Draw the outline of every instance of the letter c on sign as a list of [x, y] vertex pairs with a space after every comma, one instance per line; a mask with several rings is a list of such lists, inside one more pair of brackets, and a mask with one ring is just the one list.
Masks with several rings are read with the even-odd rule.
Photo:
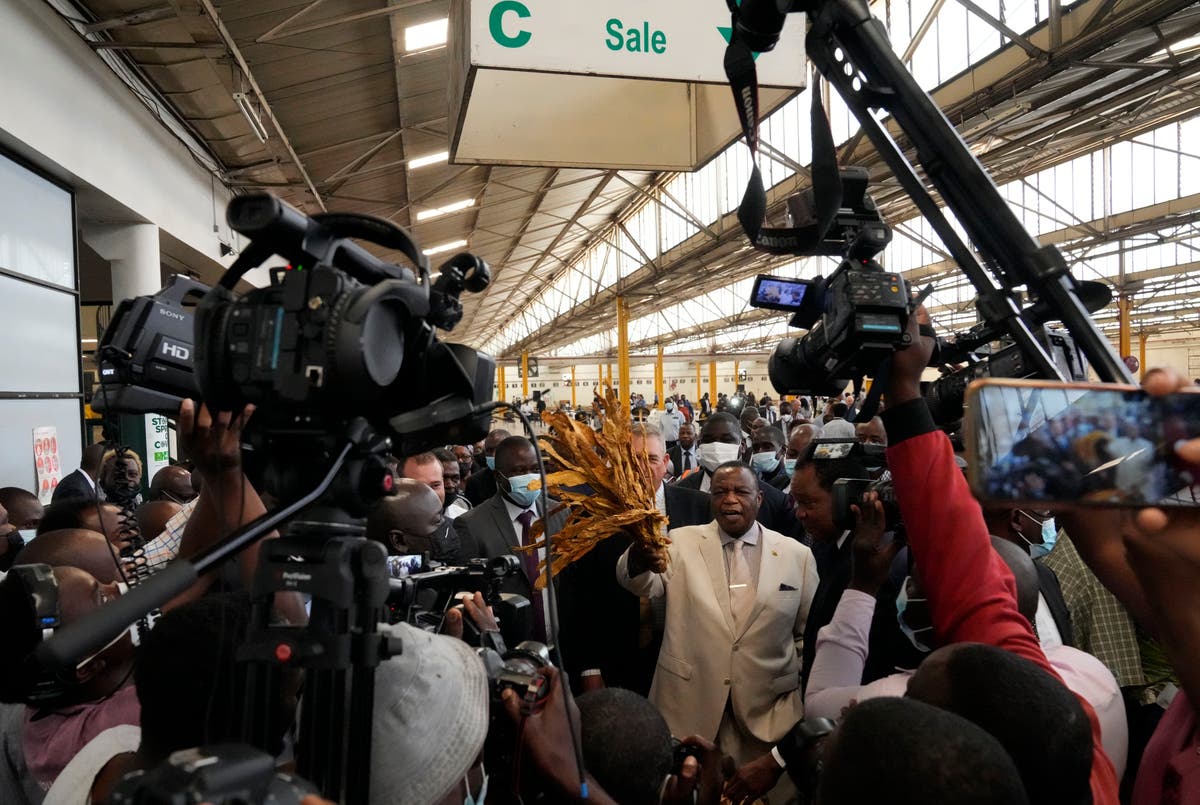
[[510, 12], [523, 19], [531, 17], [531, 13], [525, 5], [517, 0], [500, 0], [493, 8], [490, 14], [489, 23], [490, 31], [495, 41], [503, 47], [518, 48], [527, 44], [530, 40], [532, 35], [529, 31], [522, 30], [511, 36], [506, 34], [503, 27], [503, 17]]

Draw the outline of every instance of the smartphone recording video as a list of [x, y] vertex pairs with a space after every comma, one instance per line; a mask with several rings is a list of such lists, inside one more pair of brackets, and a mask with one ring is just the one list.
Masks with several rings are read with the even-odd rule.
[[1200, 505], [1200, 467], [1177, 459], [1173, 447], [1178, 441], [1200, 437], [1200, 394], [1182, 393], [1153, 399], [1137, 387], [998, 379], [977, 381], [967, 391], [966, 434], [971, 489], [979, 500], [1038, 504], [1193, 507]]

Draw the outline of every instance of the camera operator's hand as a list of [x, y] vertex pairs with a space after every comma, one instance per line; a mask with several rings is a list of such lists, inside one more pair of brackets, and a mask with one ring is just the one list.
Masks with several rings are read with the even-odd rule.
[[785, 772], [770, 752], [741, 766], [725, 787], [724, 796], [734, 805], [753, 802], [767, 794], [779, 781]]
[[895, 542], [884, 543], [886, 523], [883, 505], [875, 491], [864, 495], [862, 505], [851, 505], [856, 521], [852, 539], [852, 572], [849, 588], [875, 595], [886, 580], [892, 563], [901, 546]]
[[931, 358], [935, 344], [934, 338], [920, 335], [920, 325], [930, 325], [931, 320], [927, 311], [922, 304], [909, 317], [906, 331], [911, 337], [911, 343], [907, 348], [893, 352], [886, 396], [886, 401], [889, 408], [921, 397], [920, 384], [921, 377]]
[[464, 631], [464, 613], [480, 632], [500, 631], [499, 625], [490, 607], [485, 602], [480, 592], [475, 592], [472, 597], [462, 597], [462, 603], [447, 611], [443, 623], [443, 634], [462, 639]]
[[[522, 713], [522, 698], [510, 688], [503, 691], [502, 700], [505, 711], [514, 724], [518, 725], [521, 744], [520, 751], [542, 779], [573, 801], [583, 802], [574, 747], [581, 739], [579, 732], [580, 714], [568, 689], [563, 685], [560, 672], [551, 666], [538, 669], [538, 674], [544, 678], [548, 692], [542, 701], [536, 704], [528, 714]], [[589, 775], [587, 779], [589, 794], [586, 802], [598, 805], [612, 805], [613, 801]], [[567, 716], [568, 709], [572, 715], [569, 722]]]
[[648, 571], [662, 573], [666, 571], [669, 563], [667, 550], [665, 547], [657, 552], [650, 552], [640, 542], [634, 541], [629, 549], [628, 570], [630, 577], [636, 577]]
[[711, 742], [699, 736], [695, 735], [682, 739], [680, 743], [698, 750], [699, 757], [688, 757], [683, 763], [679, 774], [668, 777], [661, 803], [666, 805], [720, 805], [724, 783], [723, 759], [720, 750]]
[[181, 404], [177, 424], [181, 452], [195, 463], [196, 470], [207, 481], [226, 472], [241, 470], [241, 436], [255, 409], [254, 405], [248, 405], [236, 417], [230, 412], [218, 412], [214, 418], [205, 405], [201, 404], [197, 412], [195, 401], [185, 399]]

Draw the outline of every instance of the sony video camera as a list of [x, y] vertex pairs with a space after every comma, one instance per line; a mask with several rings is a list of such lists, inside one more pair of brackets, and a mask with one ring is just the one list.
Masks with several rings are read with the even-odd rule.
[[110, 805], [190, 805], [194, 803], [210, 803], [214, 805], [240, 805], [244, 803], [274, 803], [278, 805], [298, 805], [307, 794], [320, 794], [315, 787], [298, 777], [277, 773], [273, 756], [243, 744], [222, 744], [173, 752], [166, 761], [153, 769], [133, 772], [123, 778], [108, 801]]
[[[480, 592], [497, 617], [504, 639], [514, 645], [526, 639], [532, 630], [533, 621], [530, 601], [522, 595], [501, 592], [504, 581], [511, 574], [520, 572], [520, 560], [511, 554], [488, 559], [473, 559], [463, 566], [439, 566], [415, 572], [406, 567], [393, 569], [390, 561], [389, 622], [394, 623], [402, 621], [427, 631], [440, 632], [446, 611], [457, 604], [457, 594]], [[480, 636], [469, 619], [464, 619], [464, 640], [473, 645], [480, 645]]]
[[[779, 343], [767, 367], [772, 384], [779, 393], [830, 395], [841, 393], [851, 379], [871, 374], [898, 349], [907, 347], [912, 338], [906, 332], [911, 305], [907, 284], [899, 274], [886, 272], [874, 259], [892, 239], [891, 229], [885, 224], [873, 200], [866, 193], [868, 177], [865, 169], [853, 167], [840, 170], [845, 205], [840, 208], [823, 242], [812, 254], [842, 255], [842, 262], [830, 277], [811, 280], [787, 279], [759, 275], [753, 288], [749, 304], [756, 307], [791, 312], [790, 326], [809, 330], [803, 338], [788, 338]], [[810, 215], [812, 190], [807, 194], [788, 199], [790, 217], [797, 220]]]
[[[404, 229], [376, 217], [322, 213], [311, 218], [268, 194], [235, 197], [226, 211], [230, 226], [252, 241], [213, 289], [176, 278], [160, 294], [122, 302], [98, 349], [103, 372], [96, 397], [108, 412], [175, 414], [183, 397], [201, 397], [211, 410], [239, 410], [248, 403], [256, 404], [255, 429], [266, 432], [321, 433], [339, 430], [357, 416], [404, 439], [399, 448], [407, 453], [445, 442], [472, 443], [487, 434], [489, 415], [471, 410], [491, 398], [494, 359], [466, 347], [437, 340], [435, 328], [452, 329], [462, 317], [460, 293], [484, 291], [491, 280], [486, 262], [463, 253], [442, 264], [437, 281], [431, 280], [427, 258]], [[246, 272], [278, 254], [289, 265], [271, 270], [270, 284], [237, 297], [233, 289]], [[414, 269], [383, 262], [354, 240], [366, 241], [405, 254]], [[203, 295], [192, 316], [183, 300], [202, 291]], [[391, 422], [405, 415], [402, 428]]]

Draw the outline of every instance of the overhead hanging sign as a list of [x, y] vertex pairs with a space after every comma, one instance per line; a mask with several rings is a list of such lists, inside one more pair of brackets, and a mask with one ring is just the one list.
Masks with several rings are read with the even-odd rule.
[[[590, 3], [567, 0], [485, 0], [471, 4], [470, 37], [473, 63], [491, 66], [539, 71], [727, 84], [722, 61], [730, 32], [730, 15], [721, 0], [599, 0]], [[795, 87], [803, 82], [805, 67], [805, 15], [797, 14], [788, 17], [778, 44], [759, 65], [759, 81], [762, 86]]]
[[[707, 162], [741, 134], [722, 64], [731, 24], [728, 9], [720, 0], [453, 0], [450, 15], [452, 162], [458, 164], [496, 164], [690, 171]], [[803, 89], [806, 75], [805, 16], [791, 13], [787, 18], [777, 47], [758, 58], [761, 112], [767, 115]]]

